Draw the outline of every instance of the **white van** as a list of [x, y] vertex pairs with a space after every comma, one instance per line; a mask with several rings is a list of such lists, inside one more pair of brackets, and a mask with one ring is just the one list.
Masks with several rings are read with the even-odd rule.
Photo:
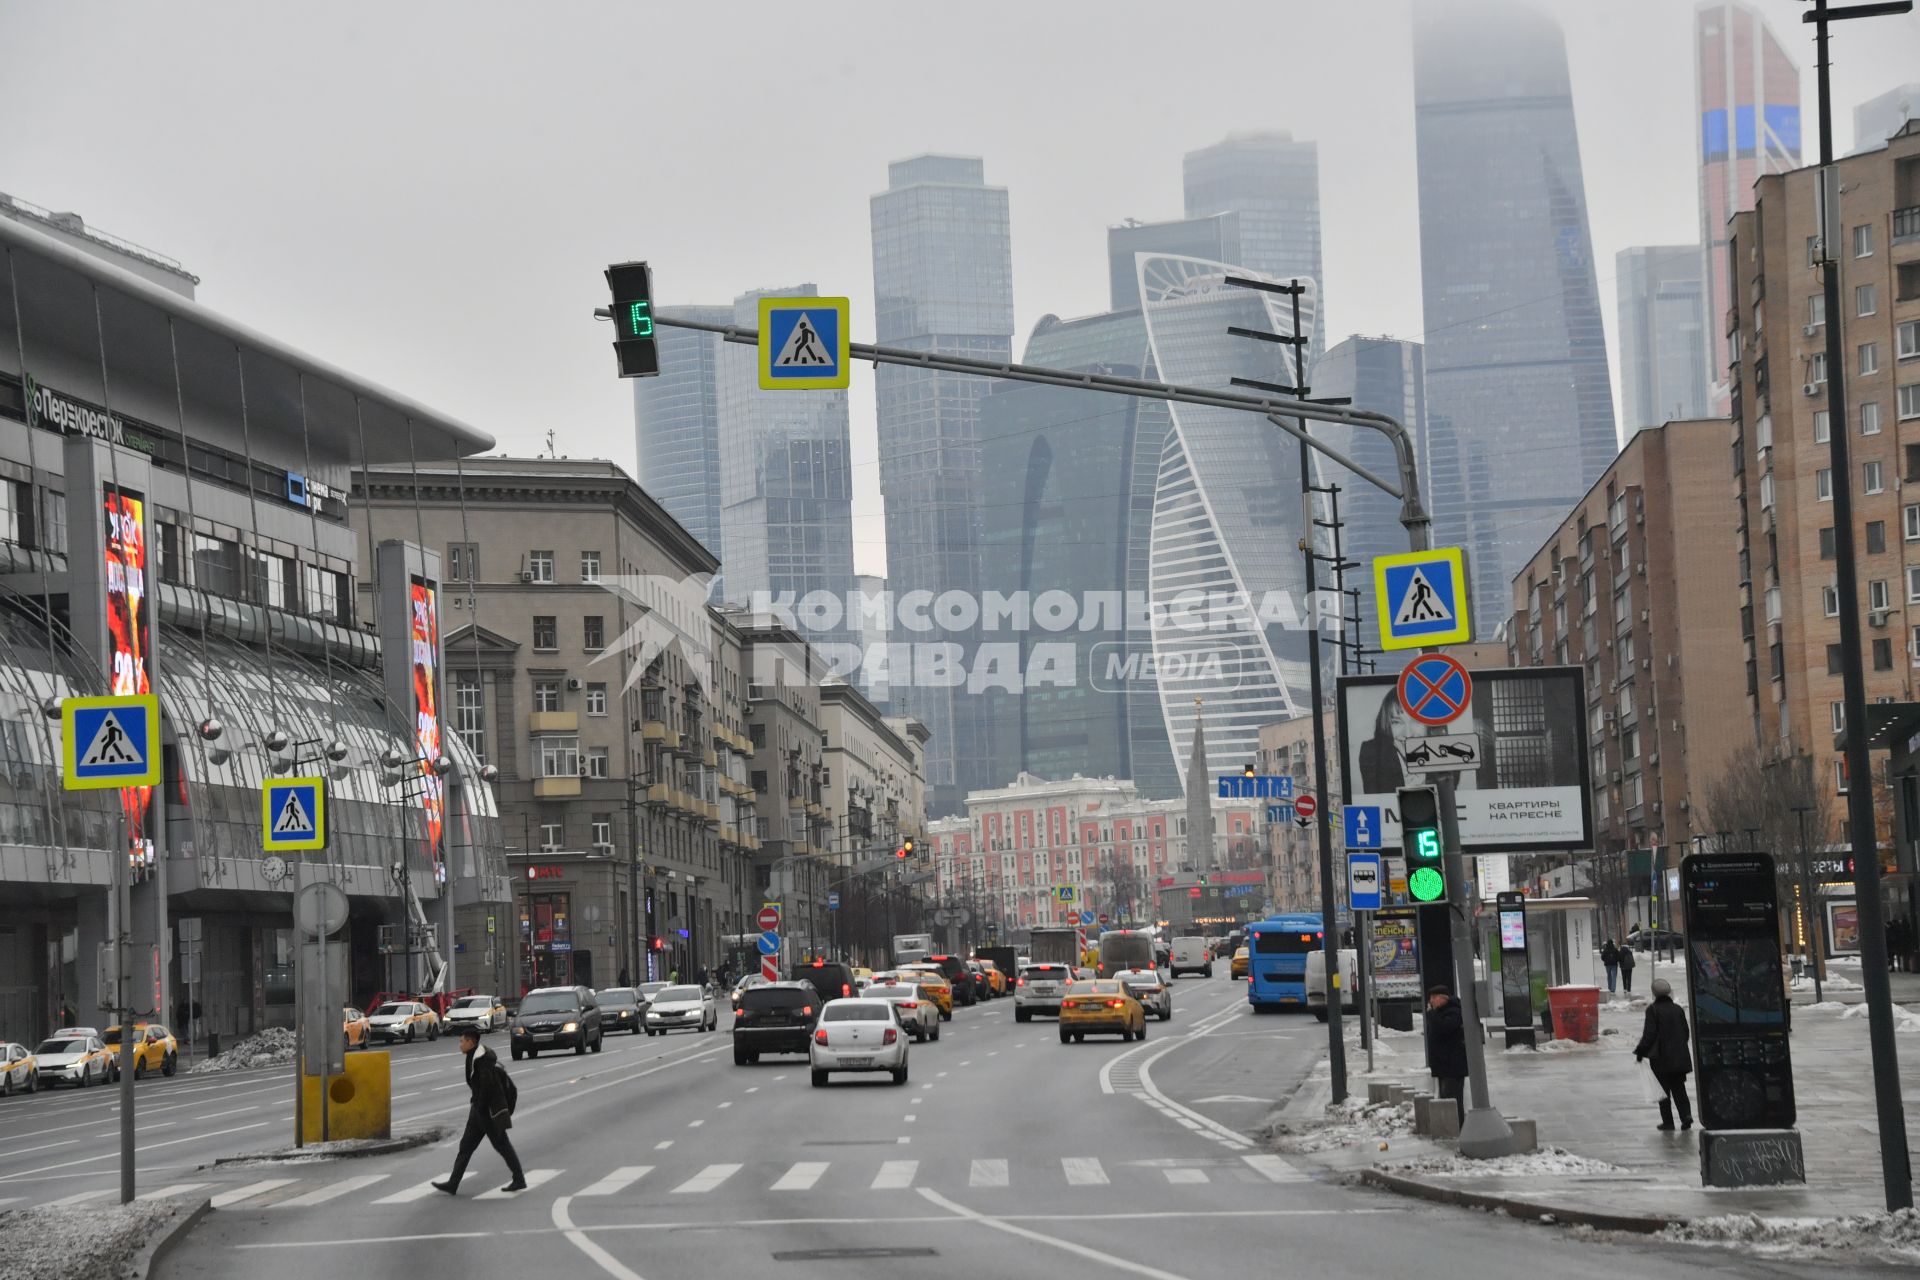
[[[1316, 949], [1307, 953], [1305, 975], [1306, 1003], [1317, 1019], [1324, 1022], [1328, 1019], [1326, 984], [1326, 962], [1324, 949]], [[1356, 1012], [1355, 998], [1358, 987], [1358, 969], [1357, 950], [1343, 947], [1339, 952], [1341, 973], [1342, 1007], [1343, 1014]]]
[[1176, 978], [1187, 972], [1197, 972], [1210, 979], [1213, 970], [1208, 938], [1193, 936], [1174, 938], [1172, 945], [1170, 968], [1171, 975]]

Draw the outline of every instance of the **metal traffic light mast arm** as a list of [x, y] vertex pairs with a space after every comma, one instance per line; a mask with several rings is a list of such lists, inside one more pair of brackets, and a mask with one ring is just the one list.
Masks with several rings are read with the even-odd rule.
[[[1412, 439], [1405, 426], [1389, 415], [1295, 399], [1189, 387], [1115, 375], [1062, 370], [1045, 367], [859, 343], [849, 343], [850, 359], [1093, 391], [1261, 414], [1280, 429], [1384, 492], [1402, 500], [1401, 522], [1408, 530], [1411, 550], [1424, 550], [1430, 545], [1429, 516], [1422, 505]], [[1398, 479], [1389, 481], [1280, 416], [1284, 415], [1374, 430], [1386, 436], [1394, 448]], [[759, 331], [749, 327], [702, 322], [656, 312], [655, 325], [714, 333], [735, 344], [758, 345]], [[608, 315], [604, 307], [595, 314]]]

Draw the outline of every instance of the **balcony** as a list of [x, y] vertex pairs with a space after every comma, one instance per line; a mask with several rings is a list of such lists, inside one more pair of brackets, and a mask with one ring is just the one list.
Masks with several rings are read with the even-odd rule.
[[1894, 244], [1900, 244], [1920, 239], [1920, 204], [1895, 210], [1892, 215], [1892, 240]]
[[578, 797], [582, 791], [580, 778], [576, 776], [570, 777], [549, 777], [535, 779], [533, 792], [536, 799], [544, 799]]
[[701, 760], [704, 765], [708, 767], [717, 767], [718, 763], [718, 758], [715, 750], [710, 747], [704, 749], [701, 754]]
[[669, 749], [676, 749], [681, 745], [682, 735], [668, 727], [664, 721], [656, 720], [645, 720], [642, 725], [642, 741], [660, 743]]
[[578, 713], [570, 711], [531, 712], [529, 723], [529, 732], [534, 734], [547, 733], [571, 733], [578, 732]]
[[647, 803], [664, 805], [669, 804], [674, 793], [672, 787], [665, 783], [657, 783], [650, 786], [647, 790], [645, 798]]

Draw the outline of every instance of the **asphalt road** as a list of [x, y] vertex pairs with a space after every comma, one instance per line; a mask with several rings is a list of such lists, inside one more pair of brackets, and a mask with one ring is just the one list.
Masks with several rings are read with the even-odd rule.
[[[1060, 1274], [1214, 1278], [1227, 1274], [1401, 1276], [1431, 1272], [1440, 1248], [1482, 1280], [1518, 1277], [1806, 1276], [1821, 1269], [1640, 1242], [1590, 1243], [1564, 1232], [1318, 1182], [1246, 1136], [1319, 1058], [1326, 1032], [1306, 1018], [1249, 1015], [1240, 984], [1194, 978], [1177, 983], [1174, 1021], [1150, 1022], [1147, 1042], [1061, 1045], [1051, 1019], [1016, 1025], [1010, 1000], [958, 1010], [938, 1043], [913, 1048], [907, 1085], [856, 1080], [814, 1090], [801, 1057], [736, 1068], [722, 1032], [608, 1041], [603, 1054], [508, 1063], [521, 1092], [513, 1136], [533, 1186], [507, 1197], [499, 1158], [483, 1145], [457, 1201], [427, 1187], [451, 1165], [452, 1142], [369, 1159], [201, 1168], [213, 1154], [282, 1145], [291, 1127], [284, 1072], [142, 1083], [142, 1191], [213, 1196], [216, 1209], [155, 1273], [164, 1280], [355, 1275], [429, 1277], [553, 1272], [625, 1280], [721, 1275], [979, 1277]], [[112, 1094], [89, 1094], [0, 1104], [0, 1199], [114, 1194]], [[467, 1103], [454, 1041], [396, 1054], [397, 1123], [461, 1121]]]

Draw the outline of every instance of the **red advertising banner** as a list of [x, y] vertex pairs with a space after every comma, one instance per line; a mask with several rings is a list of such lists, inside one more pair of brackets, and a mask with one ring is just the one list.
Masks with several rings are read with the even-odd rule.
[[[117, 695], [152, 693], [152, 665], [147, 585], [148, 553], [145, 532], [143, 495], [109, 486], [104, 489], [105, 549], [104, 553], [105, 605], [108, 641], [109, 693]], [[151, 868], [155, 858], [150, 829], [152, 787], [134, 787], [121, 789], [131, 863], [137, 871]]]
[[411, 643], [414, 707], [416, 719], [416, 752], [421, 759], [422, 781], [422, 803], [426, 818], [429, 857], [439, 866], [442, 851], [441, 840], [445, 817], [444, 781], [432, 766], [441, 756], [441, 724], [438, 705], [438, 643], [437, 594], [433, 587], [417, 579], [411, 583]]

